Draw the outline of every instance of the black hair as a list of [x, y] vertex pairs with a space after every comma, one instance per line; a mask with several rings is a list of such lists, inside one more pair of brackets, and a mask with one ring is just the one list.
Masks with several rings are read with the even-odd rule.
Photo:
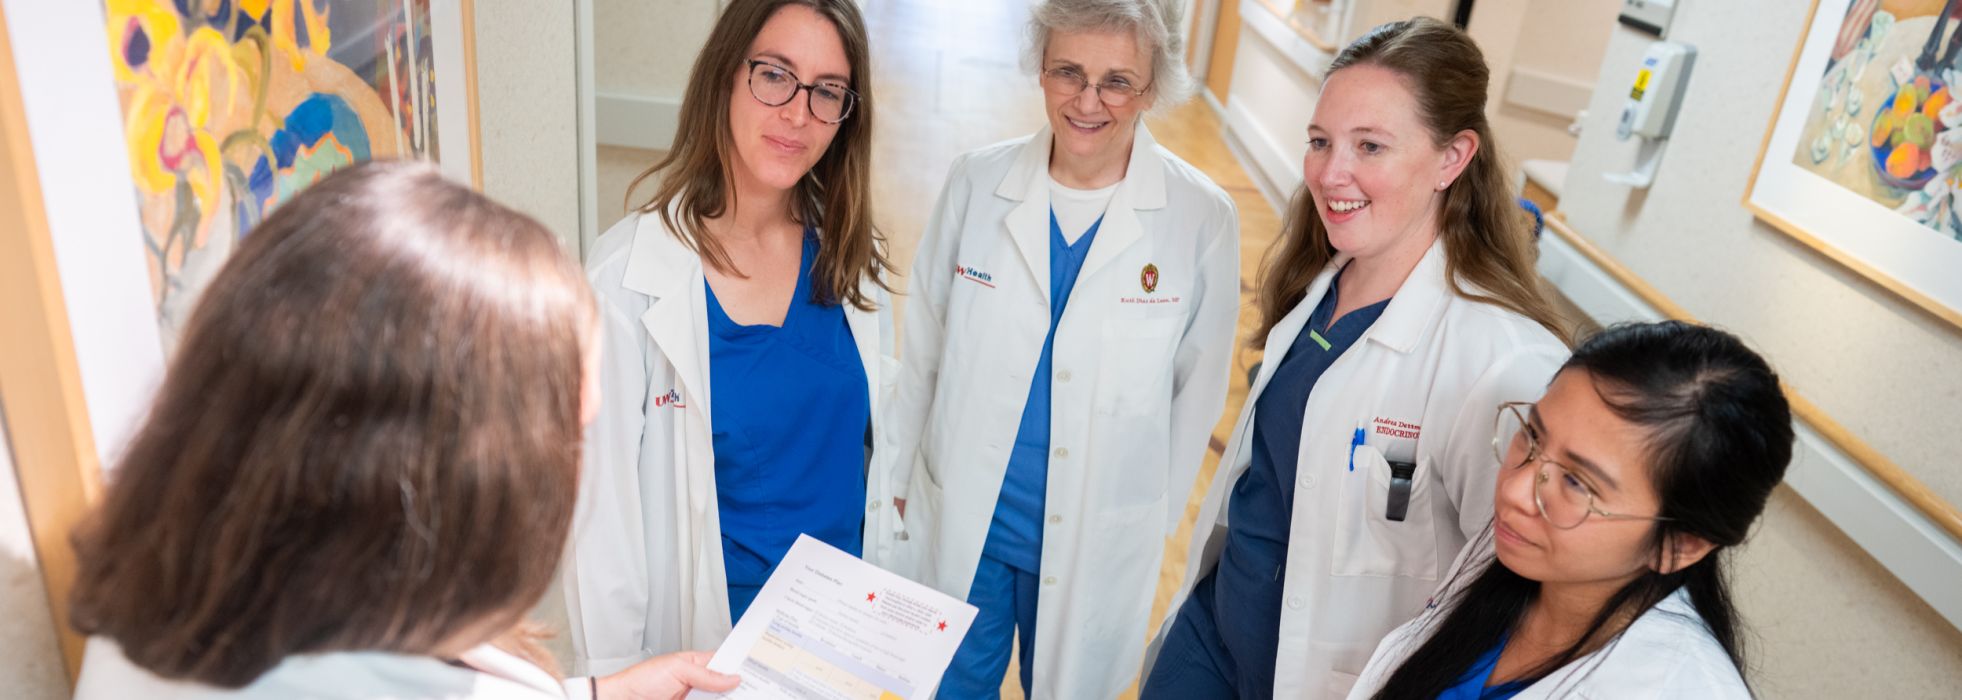
[[[1696, 536], [1717, 547], [1700, 561], [1666, 575], [1649, 569], [1615, 593], [1595, 616], [1582, 638], [1525, 674], [1534, 681], [1609, 644], [1621, 633], [1616, 626], [1634, 620], [1681, 587], [1713, 636], [1742, 674], [1746, 667], [1739, 620], [1728, 589], [1726, 561], [1729, 549], [1744, 542], [1790, 462], [1794, 437], [1789, 408], [1776, 373], [1737, 337], [1717, 329], [1676, 321], [1619, 325], [1603, 330], [1580, 346], [1560, 371], [1586, 371], [1599, 395], [1616, 415], [1646, 430], [1650, 475], [1662, 508], [1648, 542], [1659, 564], [1671, 555], [1665, 545], [1678, 535]], [[1521, 577], [1492, 557], [1462, 589], [1447, 583], [1443, 610], [1426, 640], [1402, 662], [1375, 697], [1380, 699], [1433, 698], [1452, 686], [1516, 624], [1538, 594], [1540, 583]]]

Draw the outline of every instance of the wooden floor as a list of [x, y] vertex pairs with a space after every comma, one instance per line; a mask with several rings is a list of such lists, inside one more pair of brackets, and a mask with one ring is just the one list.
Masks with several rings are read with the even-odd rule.
[[[904, 275], [952, 159], [965, 151], [1033, 132], [1045, 123], [1042, 95], [1033, 75], [1019, 67], [1029, 2], [948, 3], [940, 0], [866, 0], [862, 4], [874, 43], [872, 99], [876, 105], [874, 190], [877, 222], [888, 237], [893, 260]], [[1220, 120], [1200, 98], [1150, 117], [1147, 124], [1160, 143], [1209, 175], [1237, 201], [1241, 224], [1243, 301], [1239, 332], [1243, 340], [1256, 322], [1250, 289], [1260, 260], [1279, 230], [1279, 217], [1226, 146]], [[1187, 546], [1204, 490], [1214, 474], [1219, 449], [1247, 392], [1246, 370], [1258, 361], [1259, 350], [1241, 343], [1232, 374], [1228, 403], [1214, 434], [1214, 446], [1191, 492], [1183, 522], [1168, 541], [1151, 624], [1140, 622], [1141, 635], [1154, 628], [1184, 572]], [[1004, 683], [1004, 698], [1020, 698], [1019, 682]]]

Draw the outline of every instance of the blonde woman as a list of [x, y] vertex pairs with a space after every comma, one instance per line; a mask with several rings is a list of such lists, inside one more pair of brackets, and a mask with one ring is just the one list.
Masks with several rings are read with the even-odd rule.
[[1379, 26], [1335, 56], [1307, 129], [1304, 179], [1258, 287], [1265, 360], [1251, 388], [1194, 531], [1188, 573], [1161, 634], [1141, 694], [1144, 698], [1343, 697], [1381, 636], [1421, 608], [1457, 552], [1490, 521], [1497, 466], [1489, 449], [1491, 413], [1501, 402], [1537, 398], [1567, 354], [1554, 310], [1537, 286], [1528, 221], [1514, 201], [1485, 113], [1488, 73], [1478, 48], [1465, 33], [1435, 19], [1421, 18]]
[[723, 639], [800, 533], [876, 561], [890, 544], [867, 535], [895, 530], [882, 468], [868, 471], [866, 452], [890, 341], [882, 239], [873, 228], [868, 196], [871, 121], [866, 34], [857, 6], [849, 0], [736, 0], [726, 5], [692, 70], [674, 144], [666, 158], [640, 177], [656, 184], [651, 199], [601, 237], [589, 255], [587, 274], [599, 298], [606, 351], [602, 370], [605, 404], [588, 440], [586, 489], [564, 580], [578, 671], [604, 672], [624, 667], [663, 649], [713, 647]]

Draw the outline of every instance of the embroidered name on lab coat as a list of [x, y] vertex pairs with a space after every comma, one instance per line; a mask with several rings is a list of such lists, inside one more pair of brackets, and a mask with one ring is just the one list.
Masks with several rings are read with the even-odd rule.
[[1416, 440], [1421, 434], [1421, 425], [1380, 417], [1372, 418], [1373, 433], [1396, 439]]

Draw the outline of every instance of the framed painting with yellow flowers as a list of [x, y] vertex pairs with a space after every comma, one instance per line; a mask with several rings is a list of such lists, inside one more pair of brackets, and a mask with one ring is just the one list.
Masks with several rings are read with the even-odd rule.
[[105, 39], [123, 119], [132, 190], [138, 200], [140, 239], [131, 243], [143, 246], [164, 349], [167, 354], [203, 287], [253, 227], [280, 204], [333, 170], [370, 159], [409, 158], [436, 161], [451, 175], [478, 185], [469, 0], [102, 0]]

